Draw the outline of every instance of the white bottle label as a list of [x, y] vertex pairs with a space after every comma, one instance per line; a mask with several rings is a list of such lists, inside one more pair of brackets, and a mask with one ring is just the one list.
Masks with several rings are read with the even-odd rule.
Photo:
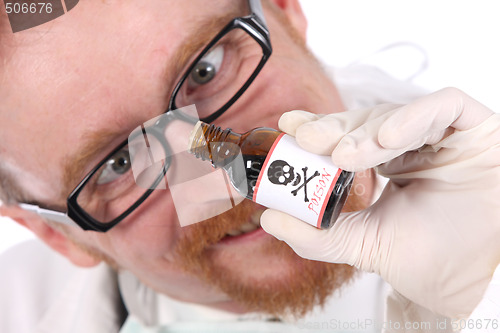
[[333, 189], [342, 170], [333, 164], [330, 157], [317, 155], [306, 151], [299, 147], [294, 138], [282, 133], [276, 140], [267, 156], [259, 176], [254, 190], [253, 201], [270, 208], [282, 211], [306, 222], [316, 227], [320, 228], [325, 209]]

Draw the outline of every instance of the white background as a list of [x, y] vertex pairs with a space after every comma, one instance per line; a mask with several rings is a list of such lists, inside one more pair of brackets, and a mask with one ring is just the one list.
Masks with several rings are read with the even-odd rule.
[[[499, 81], [500, 75], [500, 50], [499, 45], [500, 21], [498, 17], [498, 1], [492, 0], [467, 1], [447, 0], [423, 0], [415, 1], [393, 0], [300, 0], [309, 19], [309, 43], [314, 52], [324, 61], [332, 65], [341, 67], [368, 56], [389, 45], [399, 42], [411, 42], [423, 48], [427, 54], [428, 64], [427, 70], [413, 81], [431, 91], [448, 86], [457, 86], [495, 111], [500, 111]], [[405, 77], [415, 71], [420, 63], [419, 52], [402, 53], [398, 61], [380, 62], [382, 66], [396, 76]], [[25, 230], [6, 219], [0, 218], [0, 252], [21, 240], [32, 237], [31, 233]]]

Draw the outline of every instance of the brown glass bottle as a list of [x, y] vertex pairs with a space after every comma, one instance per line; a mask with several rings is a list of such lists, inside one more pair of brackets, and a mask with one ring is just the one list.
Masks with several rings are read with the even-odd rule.
[[[297, 197], [299, 191], [304, 193], [304, 207], [313, 206], [314, 200], [319, 201], [318, 193], [322, 193], [323, 201], [321, 214], [319, 214], [320, 209], [308, 209], [318, 214], [318, 221], [310, 224], [323, 229], [330, 228], [334, 224], [346, 201], [354, 178], [354, 173], [337, 169], [336, 177], [327, 171], [319, 172], [320, 168], [316, 165], [309, 171], [307, 164], [310, 153], [300, 150], [293, 153], [295, 161], [299, 160], [303, 166], [302, 173], [298, 172], [282, 158], [269, 164], [277, 144], [281, 139], [284, 133], [270, 128], [257, 128], [245, 133], [241, 134], [209, 124], [199, 122], [194, 128], [190, 139], [189, 148], [190, 152], [200, 159], [210, 161], [213, 166], [224, 169], [229, 176], [232, 186], [241, 194], [247, 198], [269, 207], [284, 211], [299, 218], [302, 217], [289, 211], [287, 206], [292, 206], [296, 205], [279, 194], [273, 198], [281, 202], [279, 207], [260, 202], [256, 196], [256, 190], [266, 176], [274, 184], [288, 186], [295, 190], [285, 190]], [[328, 180], [333, 182], [325, 188], [319, 186]], [[280, 191], [284, 190], [284, 186], [276, 186]], [[243, 159], [239, 163], [235, 163], [236, 158]], [[313, 181], [317, 182], [315, 190]], [[299, 199], [290, 197], [293, 201]], [[272, 189], [274, 185], [266, 187]], [[298, 205], [302, 204], [301, 198]], [[287, 140], [293, 140], [288, 136]]]

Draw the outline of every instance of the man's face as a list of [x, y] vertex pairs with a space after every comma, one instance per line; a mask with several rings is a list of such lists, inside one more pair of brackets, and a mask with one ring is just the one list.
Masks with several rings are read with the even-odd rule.
[[[33, 200], [64, 209], [68, 192], [101, 160], [138, 125], [164, 112], [174, 85], [193, 52], [211, 39], [227, 22], [227, 11], [236, 11], [240, 1], [212, 1], [209, 7], [203, 0], [181, 1], [96, 1], [83, 1], [68, 14], [43, 26], [15, 34], [0, 79], [2, 83], [0, 112], [2, 155], [15, 171], [16, 179]], [[290, 249], [258, 228], [246, 233], [250, 224], [258, 221], [263, 208], [247, 201], [228, 212], [209, 221], [181, 228], [168, 190], [155, 193], [124, 221], [106, 233], [100, 233], [71, 228], [67, 232], [72, 240], [112, 261], [121, 268], [129, 270], [152, 288], [179, 299], [221, 307], [233, 307], [230, 299], [236, 299], [243, 309], [258, 307], [273, 312], [273, 305], [264, 305], [262, 300], [279, 294], [287, 296], [286, 291], [305, 284], [300, 280], [305, 276], [316, 283], [336, 274], [341, 281], [350, 275], [343, 269], [306, 261], [293, 254]], [[243, 96], [214, 123], [242, 132], [261, 126], [276, 127], [282, 112], [298, 109], [319, 113], [340, 112], [342, 107], [335, 88], [283, 21], [279, 8], [271, 9], [265, 5], [265, 13], [271, 36], [273, 54], [261, 73]], [[84, 162], [74, 178], [63, 177], [67, 168], [77, 159]], [[300, 274], [305, 268], [310, 274]], [[243, 234], [231, 237], [240, 230]]]

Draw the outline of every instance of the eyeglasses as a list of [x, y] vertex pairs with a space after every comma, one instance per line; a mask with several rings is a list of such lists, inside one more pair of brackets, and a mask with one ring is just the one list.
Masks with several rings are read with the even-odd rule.
[[[175, 86], [166, 113], [194, 104], [202, 121], [213, 122], [234, 104], [247, 89], [257, 76], [272, 53], [270, 39], [260, 0], [247, 0], [250, 15], [233, 19], [206, 45], [185, 70], [183, 75]], [[47, 219], [66, 224], [79, 226], [83, 229], [106, 232], [128, 216], [147, 199], [162, 180], [170, 165], [170, 160], [165, 160], [158, 168], [157, 176], [149, 180], [151, 185], [146, 188], [137, 185], [131, 170], [130, 150], [134, 148], [127, 139], [117, 147], [88, 174], [71, 193], [67, 200], [68, 213], [64, 213], [44, 208], [38, 205], [20, 204], [22, 208], [34, 212]], [[153, 131], [153, 137], [157, 138], [165, 150], [169, 150], [168, 144], [158, 131]], [[145, 134], [148, 128], [142, 128]]]

